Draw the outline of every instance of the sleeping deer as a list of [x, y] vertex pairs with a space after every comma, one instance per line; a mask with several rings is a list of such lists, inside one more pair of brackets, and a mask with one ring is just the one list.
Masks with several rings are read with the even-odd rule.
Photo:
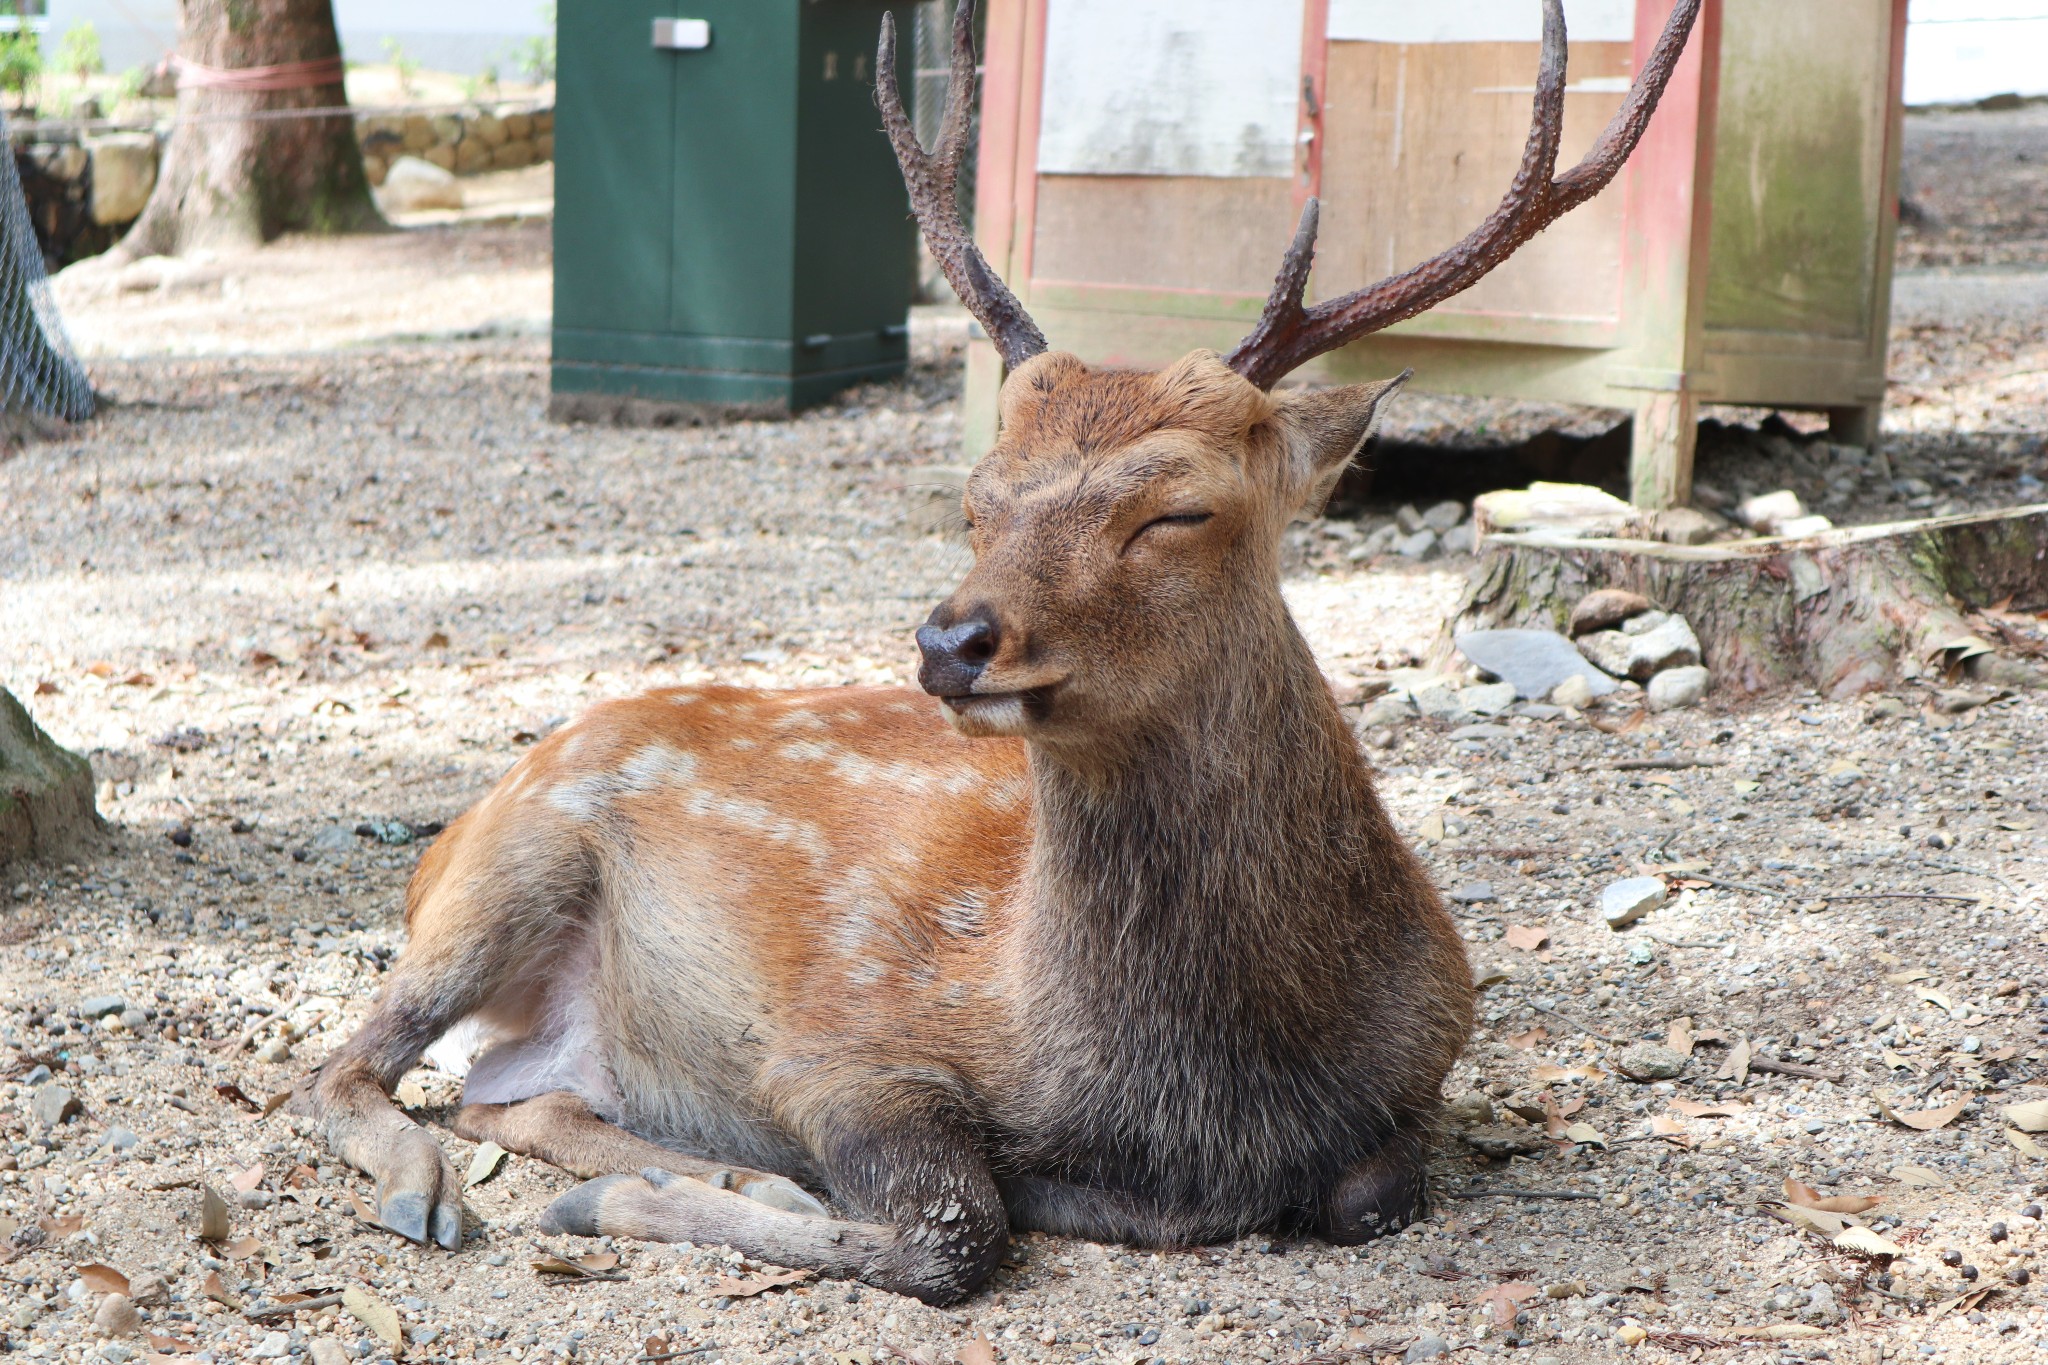
[[877, 67], [880, 106], [929, 246], [1008, 364], [998, 439], [965, 486], [974, 566], [917, 632], [922, 691], [671, 689], [601, 705], [537, 745], [424, 855], [407, 893], [409, 945], [363, 1026], [293, 1097], [338, 1156], [375, 1178], [381, 1220], [410, 1239], [460, 1247], [462, 1183], [435, 1141], [391, 1102], [393, 1086], [440, 1039], [474, 1052], [454, 1130], [590, 1177], [545, 1212], [554, 1231], [712, 1244], [944, 1304], [989, 1276], [1015, 1227], [1139, 1245], [1191, 1245], [1272, 1229], [1356, 1244], [1421, 1216], [1441, 1082], [1469, 1035], [1472, 989], [1459, 934], [1379, 800], [1356, 743], [1281, 595], [1280, 546], [1289, 520], [1316, 511], [1402, 381], [1276, 393], [1275, 383], [1310, 358], [1449, 298], [1611, 179], [1635, 145], [1685, 41], [1699, 0], [1681, 0], [1622, 109], [1580, 166], [1556, 176], [1566, 51], [1559, 0], [1547, 0], [1535, 113], [1521, 169], [1497, 212], [1443, 255], [1368, 289], [1307, 307], [1303, 300], [1317, 220], [1311, 199], [1259, 325], [1228, 357], [1200, 350], [1155, 373], [1105, 371], [1053, 350], [964, 230], [953, 196], [973, 95], [970, 5], [957, 10], [948, 108], [936, 150], [921, 149], [899, 103], [886, 19]]

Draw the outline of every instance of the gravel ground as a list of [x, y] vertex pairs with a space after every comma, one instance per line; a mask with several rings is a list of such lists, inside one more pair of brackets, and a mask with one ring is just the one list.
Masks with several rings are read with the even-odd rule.
[[[533, 738], [600, 698], [706, 678], [772, 686], [909, 680], [909, 631], [966, 565], [924, 470], [957, 462], [958, 321], [920, 316], [913, 375], [794, 421], [655, 432], [546, 423], [544, 342], [518, 326], [546, 241], [527, 225], [417, 233], [328, 248], [296, 243], [224, 269], [259, 298], [295, 279], [288, 339], [216, 289], [66, 299], [117, 407], [70, 438], [0, 459], [0, 679], [96, 766], [112, 849], [86, 866], [9, 869], [0, 906], [0, 1348], [61, 1360], [397, 1357], [373, 1330], [384, 1304], [403, 1322], [405, 1360], [672, 1359], [711, 1362], [1368, 1360], [1445, 1350], [1550, 1365], [1604, 1359], [2038, 1361], [2048, 1345], [2039, 1269], [2048, 1163], [2009, 1135], [2001, 1107], [2048, 1098], [2048, 698], [1899, 696], [1836, 704], [1799, 696], [1646, 718], [1509, 716], [1470, 731], [1412, 725], [1368, 736], [1387, 800], [1459, 907], [1483, 989], [1480, 1033], [1446, 1086], [1457, 1116], [1439, 1159], [1440, 1211], [1426, 1224], [1359, 1251], [1264, 1240], [1163, 1254], [1024, 1236], [989, 1291], [951, 1312], [831, 1282], [772, 1288], [726, 1251], [536, 1237], [534, 1216], [571, 1178], [518, 1156], [469, 1191], [471, 1242], [455, 1256], [408, 1246], [354, 1215], [363, 1185], [285, 1117], [250, 1114], [348, 1034], [401, 945], [400, 892], [425, 836], [477, 798]], [[2037, 391], [1992, 383], [2040, 342], [1971, 317], [1899, 327], [1894, 457], [1957, 473], [1935, 500], [2009, 500], [2039, 463]], [[1424, 657], [1470, 561], [1350, 563], [1360, 523], [1325, 520], [1294, 535], [1287, 593], [1342, 692]], [[1782, 1215], [1786, 1180], [1883, 1201], [1857, 1216], [1897, 1254], [1861, 1255]], [[1637, 874], [1662, 878], [1671, 899], [1620, 932], [1595, 913], [1603, 887]], [[92, 1264], [122, 1271], [142, 1301], [143, 1331], [100, 1341], [92, 1325], [109, 1281]], [[1428, 404], [1402, 415], [1397, 437], [1493, 420], [1541, 425], [1544, 414]], [[620, 1257], [612, 1279], [540, 1275], [536, 1247]], [[1897, 517], [1922, 495], [1870, 476], [1841, 510]], [[458, 1085], [421, 1069], [404, 1097], [430, 1125], [450, 1116]], [[200, 1241], [202, 1185], [226, 1197], [228, 1236]], [[356, 1306], [281, 1305], [349, 1290]], [[1890, 1115], [1943, 1117], [1927, 1132]]]

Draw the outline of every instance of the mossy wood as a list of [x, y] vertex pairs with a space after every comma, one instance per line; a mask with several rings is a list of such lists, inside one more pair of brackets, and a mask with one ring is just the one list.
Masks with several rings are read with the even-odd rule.
[[35, 856], [52, 856], [71, 852], [98, 836], [102, 826], [94, 805], [92, 776], [88, 762], [57, 745], [33, 720], [12, 693], [0, 687], [0, 865]]
[[1698, 636], [1717, 691], [1742, 696], [1809, 684], [1830, 697], [1846, 697], [1914, 678], [1974, 677], [2005, 685], [2036, 686], [2048, 681], [2042, 661], [2003, 651], [1965, 618], [1968, 612], [2005, 601], [2036, 609], [2048, 604], [2048, 503], [1996, 512], [1841, 529], [1814, 536], [1692, 546], [1612, 539], [1571, 539], [1534, 533], [1490, 536], [1437, 652], [1448, 661], [1456, 632], [1497, 627], [1565, 628], [1573, 604], [1589, 591], [1609, 587], [1633, 590], [1689, 620]]
[[[290, 231], [339, 232], [381, 228], [384, 223], [374, 203], [352, 120], [347, 114], [295, 118], [290, 111], [346, 107], [346, 92], [339, 77], [325, 84], [275, 91], [250, 91], [186, 85], [179, 90], [176, 126], [167, 145], [162, 170], [147, 206], [117, 251], [129, 257], [179, 253], [198, 248], [239, 248], [257, 245]], [[187, 0], [181, 7], [179, 57], [218, 72], [334, 59], [340, 50], [330, 0]]]

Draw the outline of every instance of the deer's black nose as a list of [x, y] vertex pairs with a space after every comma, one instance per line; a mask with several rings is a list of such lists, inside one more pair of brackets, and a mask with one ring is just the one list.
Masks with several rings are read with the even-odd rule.
[[915, 634], [922, 658], [918, 681], [925, 691], [937, 697], [961, 696], [971, 692], [979, 676], [996, 653], [1001, 639], [999, 629], [987, 608], [976, 608], [952, 625], [940, 624], [947, 610], [942, 605]]

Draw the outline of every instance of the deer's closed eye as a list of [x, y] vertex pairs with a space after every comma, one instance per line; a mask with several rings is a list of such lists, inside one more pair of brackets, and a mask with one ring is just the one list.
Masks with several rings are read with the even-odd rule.
[[1125, 543], [1125, 550], [1149, 533], [1169, 528], [1198, 526], [1210, 520], [1213, 514], [1206, 512], [1187, 512], [1170, 514], [1153, 518], [1136, 529]]

